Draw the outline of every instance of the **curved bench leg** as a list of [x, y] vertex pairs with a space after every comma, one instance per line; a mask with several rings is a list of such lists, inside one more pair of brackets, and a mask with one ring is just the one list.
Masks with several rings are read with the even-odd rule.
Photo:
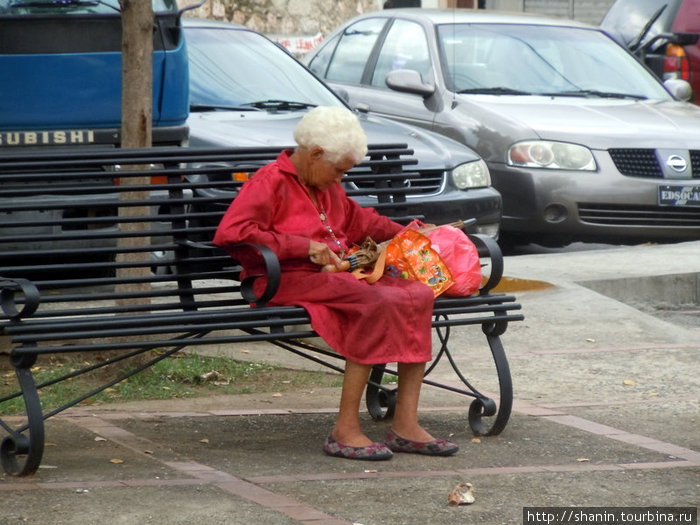
[[25, 405], [26, 419], [26, 424], [13, 430], [2, 424], [9, 434], [5, 437], [0, 445], [0, 461], [5, 472], [15, 476], [27, 476], [35, 473], [39, 467], [43, 456], [45, 437], [44, 423], [41, 404], [31, 370], [36, 357], [21, 357], [16, 360], [13, 355], [12, 361], [15, 368]]
[[[499, 385], [499, 402], [497, 407], [495, 401], [484, 396], [478, 396], [472, 402], [469, 409], [469, 423], [475, 435], [497, 435], [505, 428], [511, 413], [513, 398], [512, 380], [507, 359], [499, 335], [486, 334], [487, 339], [494, 361], [497, 373]], [[484, 424], [483, 417], [495, 416], [488, 426]]]
[[376, 421], [388, 420], [393, 417], [396, 403], [396, 389], [389, 389], [380, 386], [386, 368], [385, 365], [375, 365], [372, 369], [366, 391], [366, 406], [372, 418]]
[[499, 403], [478, 391], [461, 372], [448, 347], [450, 332], [449, 327], [436, 327], [436, 332], [441, 342], [441, 349], [431, 365], [426, 372], [426, 376], [430, 373], [443, 356], [447, 358], [453, 370], [457, 376], [469, 390], [461, 390], [424, 379], [424, 383], [474, 397], [469, 409], [468, 417], [470, 427], [476, 435], [486, 436], [499, 434], [505, 428], [511, 413], [513, 397], [511, 377], [508, 362], [500, 338], [507, 328], [507, 321], [484, 322], [481, 329], [486, 336], [496, 369], [499, 386]]
[[[449, 326], [444, 329], [436, 328], [442, 347], [425, 373], [423, 383], [474, 398], [469, 407], [468, 418], [470, 427], [475, 435], [486, 436], [497, 435], [503, 431], [509, 420], [512, 408], [513, 398], [512, 381], [508, 362], [500, 337], [505, 331], [507, 322], [484, 323], [483, 328], [495, 365], [499, 387], [499, 403], [478, 391], [461, 372], [448, 347], [450, 333]], [[386, 369], [385, 365], [375, 365], [372, 369], [366, 391], [366, 404], [371, 417], [376, 421], [387, 420], [393, 416], [396, 402], [396, 389], [390, 389], [380, 385]], [[442, 357], [446, 357], [457, 376], [469, 390], [463, 390], [426, 379]]]

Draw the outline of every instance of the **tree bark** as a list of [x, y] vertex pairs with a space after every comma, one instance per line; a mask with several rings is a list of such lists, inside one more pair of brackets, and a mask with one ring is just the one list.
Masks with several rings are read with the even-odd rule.
[[122, 126], [121, 145], [125, 148], [143, 148], [151, 146], [152, 120], [152, 94], [153, 84], [152, 63], [154, 14], [150, 0], [120, 0], [122, 11]]
[[[147, 148], [152, 146], [152, 110], [153, 70], [152, 66], [154, 14], [150, 0], [120, 0], [122, 11], [122, 115], [121, 144], [122, 148]], [[121, 201], [145, 202], [143, 206], [120, 206], [119, 214], [123, 217], [147, 216], [149, 212], [148, 200], [149, 196], [148, 191], [126, 191], [121, 193]], [[119, 238], [119, 247], [124, 249], [150, 246], [150, 237], [144, 236]], [[144, 251], [121, 254], [116, 259], [120, 262], [149, 263], [151, 253]], [[150, 269], [148, 263], [134, 268], [121, 268], [118, 273], [119, 277], [137, 277], [149, 275]], [[144, 222], [121, 224], [123, 231], [144, 232], [149, 229], [149, 224]], [[123, 177], [122, 186], [139, 185], [148, 185], [151, 179], [147, 177]], [[143, 290], [150, 285], [134, 283], [121, 285], [124, 292]], [[146, 166], [135, 165], [124, 169], [146, 169]]]

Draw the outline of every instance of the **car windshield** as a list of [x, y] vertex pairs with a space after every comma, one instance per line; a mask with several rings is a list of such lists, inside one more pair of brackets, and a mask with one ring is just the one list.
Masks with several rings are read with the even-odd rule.
[[233, 109], [253, 111], [266, 110], [304, 110], [317, 105], [341, 105], [342, 103], [334, 94], [295, 59], [285, 51], [261, 35], [246, 30], [186, 27], [185, 32], [189, 56], [190, 78], [190, 104], [193, 111], [224, 109]]
[[438, 33], [446, 71], [446, 82], [455, 92], [494, 94], [549, 95], [667, 100], [672, 98], [659, 82], [624, 49], [599, 31], [566, 27], [501, 24], [449, 24], [439, 26]]

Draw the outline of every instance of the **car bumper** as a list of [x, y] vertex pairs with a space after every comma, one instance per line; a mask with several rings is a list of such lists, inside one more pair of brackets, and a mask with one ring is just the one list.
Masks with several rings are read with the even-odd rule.
[[457, 190], [446, 190], [437, 195], [433, 195], [423, 198], [410, 198], [404, 203], [394, 203], [387, 205], [379, 203], [374, 199], [359, 197], [355, 199], [363, 205], [375, 207], [380, 213], [391, 216], [402, 222], [407, 222], [412, 218], [417, 218], [426, 223], [436, 224], [440, 225], [475, 218], [477, 222], [469, 228], [470, 232], [484, 233], [496, 238], [499, 232], [502, 208], [502, 201], [501, 196], [493, 187], [463, 191]]
[[660, 204], [660, 191], [665, 187], [694, 187], [700, 190], [700, 179], [671, 179], [632, 177], [621, 175], [609, 158], [596, 158], [600, 169], [595, 172], [581, 172], [517, 169], [503, 165], [489, 165], [494, 185], [503, 195], [503, 216], [501, 229], [505, 233], [551, 244], [563, 244], [574, 241], [632, 243], [651, 241], [664, 242], [700, 239], [700, 202], [671, 205]]

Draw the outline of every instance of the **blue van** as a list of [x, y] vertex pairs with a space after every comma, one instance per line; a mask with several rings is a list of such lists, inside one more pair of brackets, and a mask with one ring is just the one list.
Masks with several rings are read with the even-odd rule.
[[[121, 123], [121, 50], [122, 30], [119, 0], [0, 0], [0, 148], [21, 147], [100, 145], [118, 146]], [[153, 145], [181, 145], [187, 140], [188, 92], [188, 62], [176, 0], [152, 0], [155, 16], [153, 66]]]
[[[120, 147], [122, 66], [121, 54], [122, 30], [119, 0], [0, 0], [0, 154], [19, 154], [67, 148]], [[16, 248], [15, 243], [31, 237], [35, 249], [91, 248], [111, 245], [115, 241], [107, 235], [115, 225], [88, 221], [104, 208], [98, 196], [67, 191], [66, 179], [56, 184], [55, 188], [40, 195], [31, 193], [0, 173], [0, 270], [4, 264], [22, 264], [31, 259], [4, 261], [3, 254]], [[153, 0], [154, 18], [152, 146], [185, 146], [188, 140], [189, 76], [187, 53], [176, 0]], [[104, 229], [104, 239], [94, 238], [86, 247], [78, 229]], [[112, 185], [119, 179], [87, 175], [77, 182]], [[56, 226], [67, 216], [85, 220], [65, 231]]]

